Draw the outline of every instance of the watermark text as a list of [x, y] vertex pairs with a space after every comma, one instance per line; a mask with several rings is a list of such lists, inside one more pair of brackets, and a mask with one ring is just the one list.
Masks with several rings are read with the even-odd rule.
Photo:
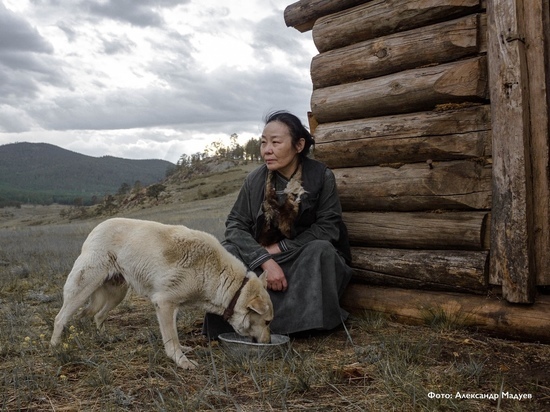
[[433, 399], [472, 399], [479, 400], [486, 399], [491, 400], [506, 399], [522, 401], [525, 400], [530, 400], [533, 398], [532, 394], [526, 393], [515, 393], [504, 391], [497, 393], [479, 393], [461, 392], [459, 391], [455, 393], [437, 393], [432, 391], [428, 393], [428, 398]]

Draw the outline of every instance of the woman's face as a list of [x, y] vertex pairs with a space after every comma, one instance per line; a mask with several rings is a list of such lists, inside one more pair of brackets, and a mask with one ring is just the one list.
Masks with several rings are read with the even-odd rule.
[[261, 141], [261, 155], [268, 169], [272, 171], [277, 171], [288, 179], [293, 175], [299, 162], [299, 153], [303, 150], [305, 143], [304, 138], [300, 139], [297, 145], [293, 145], [289, 129], [284, 123], [278, 121], [274, 121], [267, 124], [263, 131]]

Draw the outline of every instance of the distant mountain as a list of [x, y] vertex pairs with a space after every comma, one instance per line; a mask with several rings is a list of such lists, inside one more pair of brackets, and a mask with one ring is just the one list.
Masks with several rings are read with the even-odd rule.
[[64, 149], [54, 145], [43, 143], [15, 143], [0, 146], [0, 203], [10, 201], [45, 204], [54, 203], [73, 203], [75, 198], [82, 198], [85, 203], [89, 203], [94, 196], [101, 197], [108, 193], [115, 194], [125, 182], [132, 188], [138, 180], [144, 186], [161, 181], [165, 178], [167, 170], [175, 165], [165, 160], [133, 160], [106, 156], [98, 158], [84, 155]]

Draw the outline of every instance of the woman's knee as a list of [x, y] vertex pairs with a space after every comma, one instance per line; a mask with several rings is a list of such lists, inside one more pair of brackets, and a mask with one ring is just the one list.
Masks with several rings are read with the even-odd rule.
[[337, 251], [333, 244], [330, 241], [317, 239], [307, 243], [304, 247], [304, 252], [311, 253], [337, 253]]

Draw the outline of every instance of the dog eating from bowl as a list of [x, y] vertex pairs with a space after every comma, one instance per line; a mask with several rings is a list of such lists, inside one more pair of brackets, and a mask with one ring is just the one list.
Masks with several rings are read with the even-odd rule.
[[166, 354], [184, 369], [193, 369], [198, 365], [184, 355], [192, 348], [180, 346], [176, 326], [176, 319], [179, 308], [183, 306], [198, 307], [208, 312], [222, 315], [238, 333], [260, 343], [270, 343], [269, 323], [273, 320], [273, 306], [267, 290], [266, 273], [259, 276], [248, 270], [242, 262], [225, 250], [215, 237], [207, 233], [178, 225], [167, 225], [150, 221], [121, 218], [113, 218], [103, 222], [94, 228], [85, 241], [63, 288], [63, 305], [55, 319], [51, 343], [53, 347], [59, 345], [64, 327], [73, 315], [87, 302], [80, 315], [93, 317], [98, 329], [102, 329], [109, 312], [122, 301], [130, 286], [139, 294], [150, 299], [154, 305]]

